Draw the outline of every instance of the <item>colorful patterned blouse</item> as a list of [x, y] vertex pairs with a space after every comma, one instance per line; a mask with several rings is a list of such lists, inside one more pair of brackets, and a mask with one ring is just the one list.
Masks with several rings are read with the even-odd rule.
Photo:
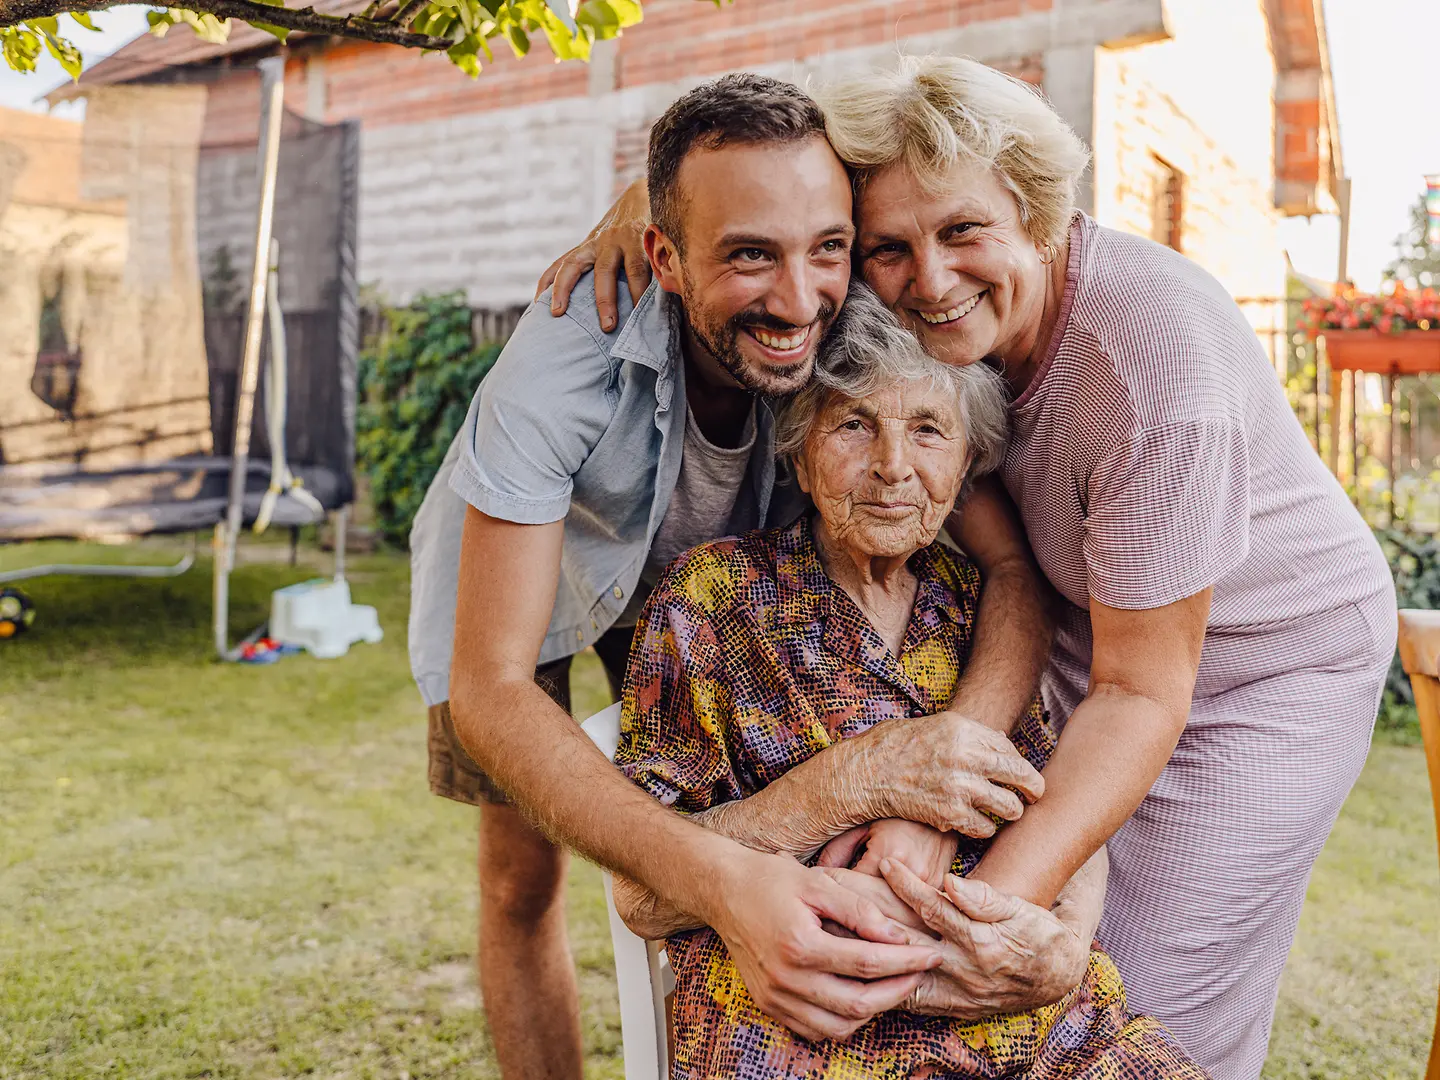
[[[938, 543], [916, 554], [909, 565], [920, 581], [900, 656], [893, 655], [853, 601], [824, 574], [807, 518], [791, 526], [698, 546], [672, 564], [654, 590], [637, 628], [624, 700], [618, 764], [643, 788], [684, 813], [750, 796], [817, 752], [889, 718], [931, 715], [948, 704], [969, 652], [980, 578], [973, 564]], [[1129, 1015], [1120, 978], [1108, 956], [1094, 949], [1083, 983], [1056, 1005], [974, 1024], [893, 1010], [876, 1018], [845, 1041], [806, 1041], [757, 1010], [718, 935], [708, 928], [673, 935], [666, 946], [678, 982], [673, 1006], [675, 1080], [770, 1080], [781, 1076], [825, 1080], [1020, 1076], [1096, 1080], [1203, 1077], [1157, 1020]], [[1036, 704], [1013, 735], [1017, 748], [1038, 768], [1044, 766], [1057, 736]], [[956, 858], [956, 872], [968, 873], [978, 861], [986, 842], [966, 840]]]

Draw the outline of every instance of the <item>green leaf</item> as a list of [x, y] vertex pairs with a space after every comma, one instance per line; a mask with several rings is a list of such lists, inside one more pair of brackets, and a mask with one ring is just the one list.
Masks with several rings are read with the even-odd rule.
[[69, 12], [71, 18], [81, 26], [93, 32], [99, 32], [99, 30], [92, 21], [89, 14], [85, 12]]
[[46, 49], [74, 80], [78, 80], [83, 66], [82, 56], [77, 48], [67, 40], [60, 37], [47, 26], [56, 24], [56, 19], [50, 18], [33, 20], [32, 24], [42, 29]]
[[591, 27], [598, 38], [604, 39], [614, 36], [621, 28], [618, 14], [607, 0], [587, 0], [577, 9], [576, 20], [578, 25]]
[[512, 24], [507, 28], [506, 35], [515, 54], [520, 57], [527, 55], [530, 48], [530, 44], [527, 34], [520, 26]]
[[[289, 28], [281, 27], [266, 23], [251, 20], [249, 24], [255, 28], [268, 33], [275, 37], [282, 43], [286, 42], [291, 32]], [[266, 0], [260, 0], [260, 2], [266, 2]]]
[[13, 70], [23, 73], [33, 72], [42, 47], [39, 35], [23, 26], [0, 27], [0, 51], [3, 55], [7, 65]]
[[481, 68], [478, 57], [479, 40], [472, 35], [465, 38], [447, 51], [447, 55], [451, 62], [463, 72], [472, 78], [476, 78], [480, 74]]
[[606, 0], [614, 10], [622, 29], [640, 23], [643, 19], [643, 10], [638, 0]]
[[150, 28], [149, 32], [158, 38], [163, 38], [175, 21], [168, 11], [160, 11], [152, 10], [146, 12], [146, 18]]

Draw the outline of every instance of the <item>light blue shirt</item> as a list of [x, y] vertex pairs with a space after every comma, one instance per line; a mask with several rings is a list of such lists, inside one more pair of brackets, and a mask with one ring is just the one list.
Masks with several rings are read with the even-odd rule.
[[[447, 700], [461, 536], [467, 503], [489, 516], [526, 525], [565, 521], [560, 580], [539, 660], [542, 664], [583, 651], [615, 623], [638, 587], [648, 551], [675, 489], [683, 451], [686, 405], [677, 300], [653, 283], [632, 310], [627, 289], [621, 288], [618, 328], [607, 334], [600, 329], [591, 274], [577, 284], [565, 316], [551, 316], [548, 291], [528, 309], [474, 398], [467, 419], [422, 503], [411, 534], [412, 590], [409, 636], [412, 671], [428, 706]], [[757, 410], [757, 443], [748, 468], [763, 527], [792, 520], [804, 503], [793, 481], [776, 488], [774, 416], [763, 400]]]

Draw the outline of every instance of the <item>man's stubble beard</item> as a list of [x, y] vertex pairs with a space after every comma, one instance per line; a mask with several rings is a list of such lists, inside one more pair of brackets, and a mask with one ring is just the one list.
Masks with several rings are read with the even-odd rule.
[[813, 374], [816, 355], [837, 314], [837, 306], [825, 302], [817, 316], [812, 333], [815, 337], [806, 360], [782, 374], [767, 368], [757, 369], [747, 363], [739, 345], [739, 336], [746, 326], [754, 326], [782, 333], [792, 332], [797, 328], [775, 319], [764, 311], [743, 311], [729, 318], [714, 333], [691, 318], [691, 311], [698, 311], [688, 277], [682, 277], [683, 316], [689, 331], [697, 341], [744, 390], [763, 396], [781, 398], [792, 395], [807, 385]]

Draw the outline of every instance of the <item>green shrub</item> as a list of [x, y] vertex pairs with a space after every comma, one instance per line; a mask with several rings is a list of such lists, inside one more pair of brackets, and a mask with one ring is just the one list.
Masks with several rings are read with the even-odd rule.
[[[1440, 542], [1432, 535], [1399, 528], [1375, 531], [1389, 563], [1395, 583], [1398, 608], [1440, 609]], [[1395, 742], [1419, 742], [1419, 731], [1412, 691], [1401, 666], [1397, 652], [1390, 669], [1377, 723], [1377, 732]]]
[[357, 413], [357, 461], [370, 480], [377, 526], [386, 540], [404, 547], [415, 515], [453, 437], [463, 423], [474, 392], [499, 355], [501, 344], [490, 343], [477, 347], [472, 338], [471, 313], [462, 293], [419, 297], [409, 306], [384, 311], [383, 328], [367, 345], [360, 356], [360, 402]]

